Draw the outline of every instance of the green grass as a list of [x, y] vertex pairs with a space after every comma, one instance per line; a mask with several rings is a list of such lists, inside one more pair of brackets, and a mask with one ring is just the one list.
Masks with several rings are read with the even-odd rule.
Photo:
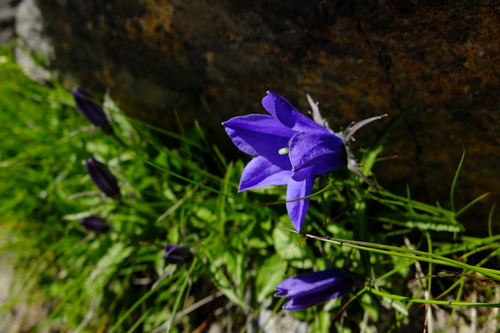
[[[499, 315], [488, 307], [499, 307], [497, 292], [490, 286], [500, 281], [498, 266], [500, 236], [491, 234], [484, 238], [466, 237], [458, 216], [472, 206], [456, 207], [453, 201], [458, 175], [450, 175], [451, 209], [412, 200], [409, 194], [394, 194], [380, 187], [380, 196], [368, 190], [359, 181], [341, 170], [333, 173], [330, 187], [314, 196], [305, 225], [307, 232], [301, 235], [286, 229], [291, 227], [283, 204], [259, 205], [284, 200], [285, 187], [273, 187], [238, 193], [238, 184], [245, 162], [222, 154], [208, 138], [199, 123], [173, 133], [125, 117], [109, 98], [105, 102], [119, 140], [92, 128], [81, 114], [77, 113], [70, 93], [54, 81], [51, 87], [39, 86], [24, 76], [12, 60], [10, 48], [0, 50], [0, 111], [0, 187], [1, 254], [15, 267], [16, 277], [9, 297], [1, 309], [8, 311], [21, 302], [49, 309], [48, 317], [31, 327], [23, 327], [23, 332], [36, 332], [44, 327], [56, 332], [185, 332], [206, 329], [214, 323], [235, 332], [264, 330], [265, 314], [280, 317], [283, 300], [273, 297], [275, 285], [286, 277], [305, 272], [343, 266], [349, 260], [355, 286], [349, 296], [293, 314], [296, 318], [309, 324], [314, 332], [336, 331], [397, 332], [425, 319], [425, 313], [419, 304], [433, 304], [462, 311], [476, 306], [484, 309], [477, 325], [482, 326]], [[92, 156], [105, 162], [119, 179], [123, 200], [117, 201], [103, 197], [89, 178], [81, 162]], [[191, 262], [178, 266], [167, 264], [163, 258], [163, 247], [168, 243], [190, 246], [195, 256]], [[77, 223], [80, 218], [92, 214], [102, 215], [113, 225], [113, 231], [108, 234], [90, 234]], [[381, 151], [385, 136], [399, 119], [394, 119], [363, 155], [364, 172], [369, 174]], [[168, 147], [162, 142], [165, 137], [178, 141], [177, 148]], [[448, 326], [456, 325], [456, 317], [448, 316]], [[411, 282], [416, 273], [427, 277]], [[439, 299], [425, 298], [426, 291], [434, 297], [442, 295]], [[457, 272], [443, 276], [442, 270]]]

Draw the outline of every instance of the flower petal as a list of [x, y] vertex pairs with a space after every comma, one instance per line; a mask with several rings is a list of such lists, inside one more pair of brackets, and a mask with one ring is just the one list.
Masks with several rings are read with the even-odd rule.
[[333, 286], [341, 285], [349, 281], [349, 276], [345, 270], [333, 268], [322, 271], [314, 272], [291, 277], [280, 282], [276, 287], [277, 292], [275, 296], [278, 297], [294, 297], [324, 290]]
[[290, 141], [290, 150], [289, 155], [293, 170], [297, 171], [307, 165], [314, 165], [316, 175], [320, 175], [337, 168], [344, 164], [345, 158], [344, 146], [341, 138], [329, 132], [325, 133], [314, 133], [298, 132]]
[[268, 115], [253, 114], [245, 116], [235, 117], [223, 123], [227, 133], [235, 145], [243, 152], [250, 155], [260, 155], [268, 157], [275, 155], [279, 155], [278, 151], [283, 148], [288, 147], [288, 143], [291, 137], [297, 133], [282, 125], [275, 117]]
[[276, 117], [283, 125], [295, 131], [322, 132], [328, 132], [327, 129], [317, 124], [311, 119], [307, 117], [295, 109], [287, 100], [271, 91], [267, 91], [268, 95], [262, 99], [263, 107], [272, 115]]
[[349, 291], [347, 290], [338, 290], [336, 286], [335, 286], [328, 289], [317, 292], [291, 298], [290, 300], [283, 305], [283, 309], [288, 310], [294, 311], [298, 311], [306, 309], [313, 306], [318, 305], [327, 301], [331, 299], [341, 297]]
[[[312, 193], [312, 189], [314, 182], [313, 167], [310, 166], [295, 172], [288, 183], [286, 198], [287, 201], [295, 200], [309, 195]], [[287, 202], [286, 206], [291, 222], [299, 233], [303, 223], [310, 203], [310, 198], [292, 202]]]
[[287, 155], [278, 155], [278, 154], [272, 161], [262, 156], [258, 156], [250, 161], [246, 166], [242, 174], [240, 182], [240, 192], [251, 189], [256, 188], [274, 185], [287, 185], [293, 174], [289, 160]]

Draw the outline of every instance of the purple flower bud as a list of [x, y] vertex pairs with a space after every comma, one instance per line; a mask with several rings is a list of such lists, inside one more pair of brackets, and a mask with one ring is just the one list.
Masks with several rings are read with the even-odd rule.
[[349, 273], [341, 269], [329, 269], [327, 270], [310, 273], [292, 277], [284, 280], [277, 285], [275, 297], [286, 297], [291, 299], [283, 305], [283, 309], [296, 311], [305, 309], [322, 303], [334, 298], [339, 298], [350, 291], [352, 283]]
[[86, 91], [80, 88], [74, 88], [72, 91], [73, 96], [76, 103], [77, 109], [80, 112], [93, 124], [101, 129], [104, 133], [109, 134], [113, 134], [113, 130], [108, 120], [104, 111], [101, 106], [95, 103], [92, 95]]
[[107, 165], [97, 161], [93, 158], [89, 158], [85, 163], [87, 171], [95, 185], [107, 196], [116, 199], [120, 199], [120, 189], [117, 182], [116, 178], [112, 175]]
[[92, 216], [86, 217], [80, 220], [79, 224], [89, 231], [92, 231], [98, 233], [106, 233], [110, 231], [111, 227], [107, 221], [99, 216], [94, 215]]
[[169, 263], [174, 264], [182, 264], [187, 262], [192, 259], [193, 256], [189, 248], [190, 247], [184, 247], [176, 245], [168, 244], [165, 247], [165, 254], [163, 258]]

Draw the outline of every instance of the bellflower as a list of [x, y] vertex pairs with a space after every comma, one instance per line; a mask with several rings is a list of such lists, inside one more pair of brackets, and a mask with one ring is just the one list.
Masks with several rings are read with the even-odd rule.
[[72, 91], [73, 96], [76, 103], [77, 110], [81, 113], [94, 125], [100, 128], [104, 133], [109, 134], [113, 134], [113, 130], [110, 124], [102, 107], [93, 101], [95, 100], [92, 95], [83, 89], [79, 88], [74, 88]]
[[107, 221], [103, 218], [99, 216], [94, 215], [83, 218], [79, 222], [79, 224], [89, 231], [92, 231], [98, 233], [106, 233], [110, 231], [111, 227]]
[[89, 175], [96, 186], [107, 196], [116, 199], [120, 199], [120, 189], [117, 180], [110, 171], [107, 165], [98, 161], [94, 158], [90, 158], [85, 162], [85, 166]]
[[165, 247], [165, 253], [163, 258], [169, 263], [174, 264], [182, 264], [192, 259], [193, 256], [189, 248], [187, 247], [178, 246], [178, 245], [167, 244]]
[[323, 303], [331, 299], [340, 297], [348, 293], [351, 289], [352, 283], [349, 273], [341, 269], [329, 269], [327, 270], [310, 273], [292, 277], [284, 280], [277, 285], [275, 297], [286, 297], [291, 299], [283, 305], [283, 309], [298, 311]]
[[269, 114], [252, 114], [244, 116], [235, 117], [223, 123], [227, 133], [235, 145], [244, 153], [255, 156], [245, 168], [241, 177], [239, 191], [274, 185], [287, 185], [286, 204], [288, 213], [291, 221], [296, 230], [300, 231], [310, 203], [309, 199], [301, 199], [311, 194], [315, 178], [323, 175], [347, 163], [348, 168], [366, 181], [374, 188], [368, 180], [361, 172], [349, 148], [349, 144], [355, 131], [368, 123], [381, 118], [374, 117], [350, 126], [343, 132], [335, 133], [330, 130], [325, 120], [321, 117], [318, 106], [307, 96], [312, 108], [313, 120], [299, 112], [284, 98], [270, 91], [262, 101], [263, 106]]

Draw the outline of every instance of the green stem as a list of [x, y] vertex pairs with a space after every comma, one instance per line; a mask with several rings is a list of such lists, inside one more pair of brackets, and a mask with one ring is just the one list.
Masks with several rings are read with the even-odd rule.
[[500, 307], [500, 303], [482, 303], [462, 302], [448, 301], [432, 300], [428, 300], [409, 297], [396, 295], [391, 294], [380, 291], [370, 287], [369, 291], [376, 295], [402, 301], [410, 301], [415, 303], [428, 304], [444, 305], [455, 306], [461, 306], [484, 307]]
[[389, 255], [402, 257], [408, 259], [422, 261], [466, 269], [478, 272], [497, 280], [500, 280], [500, 271], [491, 269], [477, 267], [470, 265], [451, 259], [430, 253], [416, 250], [411, 250], [403, 248], [379, 244], [356, 241], [322, 237], [307, 234], [304, 236], [311, 238], [330, 242], [355, 248]]
[[464, 147], [461, 159], [458, 167], [453, 180], [450, 191], [450, 200], [451, 210], [454, 214], [455, 212], [455, 200], [454, 196], [456, 184], [458, 180], [458, 177], [464, 161], [466, 152]]

